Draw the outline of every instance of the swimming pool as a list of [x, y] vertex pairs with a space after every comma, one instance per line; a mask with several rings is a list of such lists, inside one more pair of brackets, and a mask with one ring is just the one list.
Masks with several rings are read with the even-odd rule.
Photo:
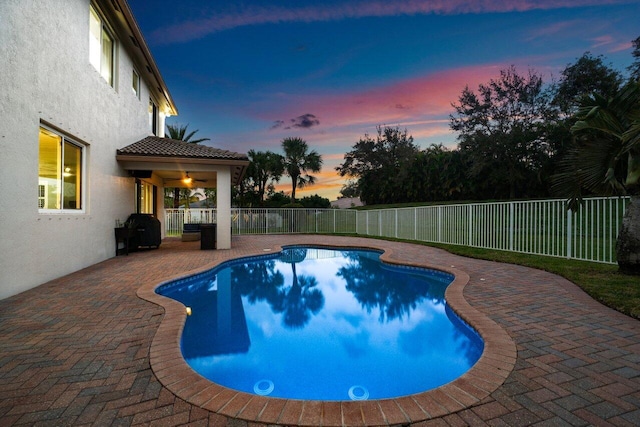
[[403, 396], [428, 390], [449, 382], [463, 374], [476, 362], [482, 353], [483, 344], [479, 336], [451, 311], [444, 300], [445, 289], [454, 277], [450, 274], [426, 269], [396, 266], [380, 263], [378, 251], [355, 249], [329, 249], [309, 247], [289, 247], [280, 253], [231, 261], [198, 275], [168, 283], [158, 288], [157, 293], [176, 299], [192, 309], [192, 315], [187, 318], [181, 341], [183, 357], [192, 368], [210, 380], [235, 390], [266, 396], [313, 400], [361, 400]]

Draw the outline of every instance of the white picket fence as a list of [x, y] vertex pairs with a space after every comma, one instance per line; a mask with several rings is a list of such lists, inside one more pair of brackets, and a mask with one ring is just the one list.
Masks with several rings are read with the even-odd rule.
[[[302, 209], [256, 209], [252, 208], [232, 209], [232, 228], [234, 234], [317, 233], [352, 234], [389, 237], [419, 241], [450, 244], [576, 259], [615, 264], [615, 242], [629, 198], [588, 198], [578, 211], [567, 211], [563, 199], [460, 204], [372, 210]], [[165, 224], [167, 235], [180, 235], [184, 223], [207, 223], [216, 222], [216, 209], [166, 209]]]

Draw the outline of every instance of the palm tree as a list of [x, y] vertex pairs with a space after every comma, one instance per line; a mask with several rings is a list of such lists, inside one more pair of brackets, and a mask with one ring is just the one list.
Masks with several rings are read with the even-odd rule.
[[322, 157], [314, 150], [308, 152], [308, 145], [303, 139], [295, 137], [293, 138], [285, 138], [282, 142], [282, 147], [284, 151], [284, 166], [285, 172], [292, 178], [292, 185], [291, 202], [295, 203], [296, 188], [303, 188], [308, 185], [315, 184], [315, 177], [307, 173], [311, 172], [316, 173], [320, 172], [322, 164]]
[[257, 190], [258, 199], [260, 203], [264, 202], [264, 197], [269, 180], [278, 182], [284, 172], [283, 156], [269, 151], [259, 151], [249, 150], [248, 155], [250, 162], [246, 175], [252, 179]]
[[561, 164], [563, 171], [556, 176], [554, 184], [561, 194], [569, 195], [569, 207], [573, 208], [582, 201], [582, 190], [585, 189], [596, 194], [627, 194], [631, 196], [631, 201], [626, 210], [618, 237], [616, 248], [617, 260], [621, 271], [634, 274], [640, 274], [640, 82], [630, 82], [609, 99], [596, 94], [584, 100], [576, 115], [577, 121], [571, 130], [575, 138], [576, 146], [568, 154]]
[[168, 124], [166, 127], [168, 132], [169, 138], [186, 142], [194, 143], [198, 143], [210, 140], [210, 138], [203, 138], [192, 140], [191, 139], [199, 130], [195, 130], [187, 134], [188, 125], [183, 125], [179, 124], [173, 125]]
[[195, 190], [189, 189], [184, 189], [187, 191], [182, 192], [181, 204], [184, 204], [186, 210], [187, 209], [189, 208], [191, 203], [195, 203], [198, 202], [203, 195]]
[[[188, 125], [183, 125], [179, 124], [173, 125], [167, 124], [166, 127], [169, 138], [182, 141], [196, 144], [201, 142], [210, 140], [210, 138], [203, 138], [192, 140], [191, 139], [199, 130], [194, 130], [187, 134]], [[175, 186], [174, 190], [173, 203], [173, 208], [178, 208], [180, 204], [181, 195], [180, 188], [176, 187]], [[188, 198], [188, 191], [187, 193], [186, 193]]]

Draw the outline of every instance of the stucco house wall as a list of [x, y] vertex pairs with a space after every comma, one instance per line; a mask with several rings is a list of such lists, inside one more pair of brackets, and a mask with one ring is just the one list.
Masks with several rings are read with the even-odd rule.
[[[140, 97], [136, 97], [130, 85], [135, 56], [124, 47], [127, 35], [116, 33], [116, 75], [114, 87], [110, 86], [89, 61], [89, 0], [1, 0], [0, 6], [0, 135], [0, 299], [13, 295], [55, 278], [114, 256], [114, 226], [117, 219], [124, 221], [135, 208], [134, 182], [115, 160], [116, 150], [150, 134], [148, 107], [151, 87], [145, 79], [145, 70], [139, 70], [142, 80]], [[39, 127], [43, 124], [63, 133], [86, 145], [84, 209], [76, 212], [44, 213], [39, 211], [37, 196], [39, 177]], [[98, 8], [113, 10], [112, 1], [95, 1]], [[159, 205], [162, 201], [162, 188], [158, 188]], [[161, 119], [160, 130], [165, 127]]]

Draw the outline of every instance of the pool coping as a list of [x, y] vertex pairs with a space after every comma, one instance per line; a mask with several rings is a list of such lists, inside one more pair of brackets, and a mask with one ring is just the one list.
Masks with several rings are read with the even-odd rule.
[[[434, 269], [453, 274], [455, 278], [446, 291], [445, 296], [448, 304], [460, 317], [480, 334], [484, 341], [484, 350], [480, 358], [472, 368], [460, 377], [438, 388], [404, 397], [376, 400], [350, 401], [308, 401], [261, 396], [233, 390], [212, 382], [195, 372], [185, 361], [180, 350], [180, 338], [187, 316], [185, 306], [179, 302], [154, 293], [158, 287], [174, 280], [198, 274], [213, 268], [226, 261], [219, 261], [204, 266], [198, 270], [172, 277], [160, 283], [145, 283], [137, 291], [138, 297], [163, 307], [165, 314], [151, 344], [150, 353], [151, 368], [161, 384], [177, 396], [194, 405], [221, 415], [254, 423], [308, 426], [321, 426], [366, 425], [370, 426], [414, 423], [428, 420], [464, 410], [479, 403], [502, 385], [514, 368], [517, 355], [515, 343], [506, 331], [495, 322], [469, 304], [463, 296], [463, 291], [469, 280], [469, 274], [453, 266], [432, 265], [427, 262], [400, 262], [384, 241], [372, 239], [365, 244], [321, 244], [311, 241], [307, 244], [317, 247], [362, 248], [382, 251], [381, 260], [387, 263]], [[261, 251], [248, 251], [233, 258], [256, 256], [281, 251], [284, 246], [274, 245]]]

